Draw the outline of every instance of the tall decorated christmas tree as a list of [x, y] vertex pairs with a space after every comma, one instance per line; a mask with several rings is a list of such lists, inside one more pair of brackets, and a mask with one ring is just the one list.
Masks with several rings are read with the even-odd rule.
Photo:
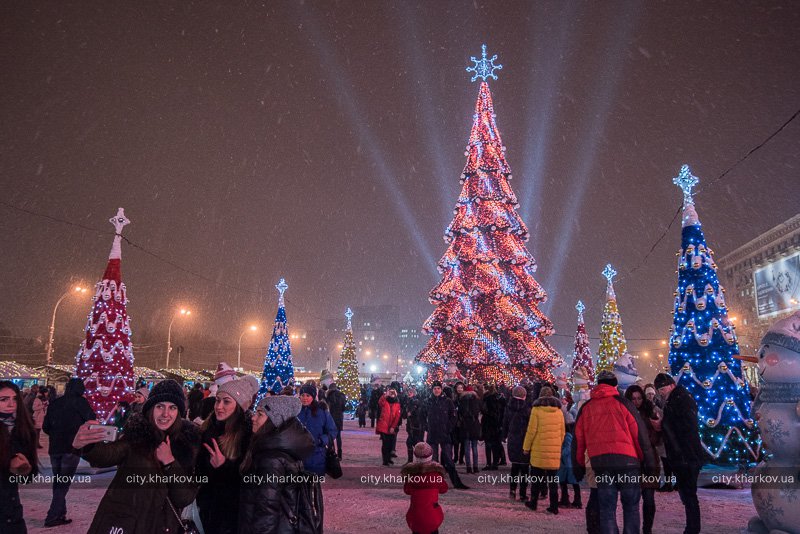
[[518, 202], [509, 184], [512, 177], [495, 119], [492, 98], [486, 78], [498, 79], [493, 71], [503, 66], [493, 64], [497, 56], [487, 59], [485, 44], [481, 60], [470, 58], [476, 64], [466, 70], [474, 73], [472, 80], [481, 79], [469, 141], [466, 151], [467, 161], [460, 180], [463, 186], [454, 211], [455, 216], [443, 236], [449, 247], [437, 265], [443, 280], [429, 293], [430, 302], [437, 307], [422, 327], [431, 337], [416, 359], [428, 367], [427, 380], [442, 379], [449, 364], [455, 364], [468, 380], [515, 383], [524, 378], [553, 380], [551, 369], [562, 365], [562, 359], [544, 337], [553, 334], [553, 324], [537, 307], [546, 300], [546, 293], [533, 277], [537, 265], [525, 245], [529, 237], [527, 228], [517, 213]]
[[354, 410], [359, 401], [360, 393], [360, 387], [358, 377], [358, 363], [352, 329], [352, 322], [353, 312], [348, 307], [345, 314], [347, 321], [347, 327], [337, 372], [336, 382], [339, 390], [343, 392], [347, 398], [347, 406], [349, 410]]
[[130, 339], [131, 333], [127, 311], [126, 287], [121, 278], [121, 231], [130, 221], [125, 217], [123, 208], [119, 208], [117, 215], [109, 219], [115, 228], [115, 235], [105, 272], [101, 281], [96, 283], [92, 309], [89, 314], [85, 331], [85, 338], [77, 354], [75, 377], [82, 379], [86, 387], [85, 395], [100, 422], [107, 422], [118, 402], [132, 400], [135, 383], [133, 346]]
[[294, 385], [294, 370], [288, 333], [286, 313], [285, 309], [284, 294], [288, 286], [282, 277], [276, 287], [279, 293], [278, 309], [269, 346], [264, 365], [257, 400], [260, 401], [268, 391], [278, 395], [284, 386]]
[[585, 309], [585, 305], [579, 300], [576, 306], [578, 313], [578, 321], [575, 338], [575, 345], [570, 379], [574, 384], [574, 376], [579, 369], [584, 369], [586, 373], [580, 373], [583, 377], [587, 377], [590, 384], [594, 382], [594, 369], [588, 337], [585, 326], [583, 313]]
[[608, 263], [602, 274], [607, 279], [606, 300], [603, 311], [601, 324], [600, 343], [598, 351], [598, 362], [596, 368], [596, 372], [611, 371], [616, 360], [626, 352], [627, 346], [613, 285], [613, 279], [617, 273]]
[[734, 326], [729, 319], [723, 289], [718, 280], [712, 251], [707, 245], [693, 201], [692, 189], [699, 181], [690, 171], [688, 165], [683, 165], [679, 174], [673, 180], [684, 192], [681, 248], [678, 254], [678, 287], [675, 294], [674, 319], [670, 334], [670, 349], [669, 360], [671, 371], [677, 382], [687, 388], [697, 402], [701, 441], [718, 465], [735, 465], [756, 460], [760, 440], [756, 426], [750, 415], [749, 387], [743, 378], [740, 361], [734, 357], [740, 354]]

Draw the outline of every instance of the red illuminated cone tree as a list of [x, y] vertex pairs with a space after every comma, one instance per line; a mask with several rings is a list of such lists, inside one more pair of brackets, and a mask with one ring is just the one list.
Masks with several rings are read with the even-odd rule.
[[76, 369], [76, 377], [84, 381], [86, 388], [86, 397], [100, 421], [105, 422], [113, 412], [118, 402], [133, 400], [134, 376], [134, 364], [133, 347], [130, 340], [131, 333], [127, 311], [126, 287], [121, 278], [121, 233], [124, 226], [131, 222], [124, 215], [124, 208], [119, 208], [117, 215], [110, 219], [115, 228], [116, 233], [106, 269], [102, 279], [96, 286], [92, 309], [88, 317], [85, 333], [85, 338], [77, 354]]
[[517, 213], [518, 202], [509, 184], [511, 172], [504, 155], [505, 150], [495, 120], [492, 98], [486, 78], [496, 78], [492, 71], [500, 67], [493, 64], [496, 55], [487, 61], [484, 44], [482, 60], [472, 59], [477, 65], [468, 69], [483, 79], [480, 85], [467, 152], [467, 162], [460, 179], [463, 186], [454, 211], [455, 215], [444, 236], [449, 247], [437, 265], [443, 280], [430, 292], [429, 300], [437, 307], [423, 326], [431, 338], [416, 360], [428, 366], [428, 381], [441, 380], [449, 364], [456, 364], [468, 380], [515, 383], [525, 378], [553, 381], [552, 370], [564, 362], [545, 337], [553, 334], [553, 324], [537, 307], [547, 299], [546, 293], [533, 277], [537, 264], [524, 245], [529, 237], [527, 228]]

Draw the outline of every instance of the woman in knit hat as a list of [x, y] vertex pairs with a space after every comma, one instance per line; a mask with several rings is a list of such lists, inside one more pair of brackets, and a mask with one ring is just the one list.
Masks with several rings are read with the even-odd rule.
[[[330, 413], [326, 410], [326, 404], [317, 402], [317, 389], [313, 382], [304, 384], [300, 389], [300, 399], [302, 406], [298, 419], [313, 437], [314, 447], [312, 454], [306, 457], [303, 461], [305, 471], [323, 477], [326, 471], [326, 451], [332, 444], [337, 432], [337, 428]], [[322, 524], [324, 512], [324, 505], [322, 497], [322, 488], [320, 482], [316, 481], [314, 485], [314, 493], [317, 497], [316, 501], [320, 524]]]
[[151, 534], [155, 532], [181, 532], [179, 517], [180, 510], [192, 502], [199, 486], [191, 480], [199, 444], [199, 433], [195, 425], [183, 419], [186, 412], [185, 400], [181, 386], [173, 380], [164, 380], [154, 386], [140, 414], [132, 414], [120, 438], [115, 441], [102, 443], [105, 434], [102, 428], [89, 428], [100, 424], [95, 420], [89, 421], [80, 427], [72, 444], [93, 467], [117, 467], [117, 471], [98, 507], [88, 534], [106, 534], [110, 532], [123, 532], [127, 534]]
[[404, 478], [404, 493], [411, 496], [410, 506], [406, 515], [407, 524], [414, 534], [436, 534], [444, 519], [443, 511], [438, 502], [438, 495], [447, 492], [448, 486], [445, 480], [445, 470], [440, 464], [432, 460], [433, 450], [429, 444], [421, 442], [414, 446], [414, 461], [402, 467], [401, 474]]
[[558, 498], [557, 471], [560, 465], [562, 445], [565, 434], [565, 423], [560, 401], [554, 397], [554, 390], [548, 386], [543, 386], [540, 391], [540, 396], [533, 404], [523, 445], [523, 453], [530, 455], [531, 475], [536, 478], [535, 485], [531, 492], [531, 499], [525, 503], [528, 508], [536, 510], [540, 492], [545, 488], [549, 489], [549, 506], [546, 511], [552, 514], [558, 514]]
[[[321, 519], [316, 515], [312, 497], [304, 493], [304, 485], [299, 482], [303, 476], [303, 461], [314, 451], [314, 439], [297, 419], [301, 409], [301, 401], [295, 396], [267, 396], [260, 401], [252, 418], [253, 432], [249, 447], [241, 465], [242, 483], [239, 508], [239, 534], [263, 534], [283, 532], [300, 532], [312, 534], [321, 531]], [[288, 483], [290, 478], [297, 482]]]
[[517, 497], [516, 491], [519, 484], [519, 500], [523, 502], [527, 501], [527, 494], [529, 471], [529, 457], [523, 454], [523, 444], [529, 420], [531, 409], [527, 402], [527, 391], [525, 387], [518, 385], [512, 389], [512, 396], [505, 410], [502, 427], [502, 438], [507, 444], [508, 459], [511, 463], [509, 497], [514, 501]]
[[197, 471], [199, 475], [208, 477], [208, 482], [202, 485], [197, 496], [197, 504], [201, 520], [206, 531], [218, 534], [235, 534], [238, 528], [237, 515], [230, 512], [239, 508], [239, 468], [249, 445], [251, 430], [251, 424], [246, 413], [252, 404], [253, 397], [258, 391], [258, 380], [249, 374], [239, 379], [230, 380], [219, 385], [215, 399], [214, 410], [202, 424], [201, 429], [203, 448], [198, 456]]

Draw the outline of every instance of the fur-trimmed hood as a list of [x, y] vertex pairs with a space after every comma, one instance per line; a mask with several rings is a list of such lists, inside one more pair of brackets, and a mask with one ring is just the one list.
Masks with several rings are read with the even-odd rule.
[[420, 476], [431, 473], [437, 473], [443, 476], [446, 476], [446, 472], [441, 464], [432, 461], [425, 463], [412, 463], [404, 465], [401, 470], [401, 476]]
[[[166, 434], [158, 429], [140, 413], [132, 413], [124, 427], [121, 439], [126, 441], [135, 449], [145, 454], [152, 453], [164, 440]], [[180, 425], [174, 435], [170, 433], [170, 443], [173, 456], [185, 468], [190, 469], [194, 467], [195, 458], [200, 446], [201, 436], [198, 427], [189, 421], [181, 418]]]
[[474, 391], [465, 391], [460, 395], [459, 399], [468, 399], [473, 397], [477, 398], [477, 393]]
[[561, 403], [559, 399], [555, 397], [549, 396], [543, 396], [545, 397], [540, 397], [533, 402], [533, 407], [538, 407], [547, 406], [561, 409]]

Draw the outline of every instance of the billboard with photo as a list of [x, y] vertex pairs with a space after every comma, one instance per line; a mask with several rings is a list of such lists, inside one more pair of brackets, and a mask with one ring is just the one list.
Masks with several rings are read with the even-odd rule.
[[757, 312], [759, 317], [766, 317], [800, 307], [800, 253], [781, 259], [753, 272]]

